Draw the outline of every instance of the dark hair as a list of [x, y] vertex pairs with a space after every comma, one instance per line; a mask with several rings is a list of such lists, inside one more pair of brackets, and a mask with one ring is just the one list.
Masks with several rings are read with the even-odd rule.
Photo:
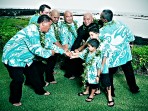
[[88, 28], [88, 32], [100, 33], [99, 32], [99, 28], [98, 24], [94, 23], [91, 23]]
[[39, 24], [45, 21], [46, 22], [48, 22], [52, 20], [48, 15], [43, 15], [39, 16], [37, 23], [39, 23]]
[[92, 39], [87, 42], [87, 43], [91, 45], [91, 46], [96, 48], [97, 49], [99, 47], [100, 43], [97, 39]]
[[111, 10], [107, 9], [106, 9], [102, 11], [102, 17], [101, 15], [102, 18], [107, 20], [108, 22], [112, 21], [113, 16], [113, 12]]
[[39, 13], [40, 11], [43, 12], [45, 8], [51, 9], [51, 7], [45, 4], [41, 5], [39, 8]]

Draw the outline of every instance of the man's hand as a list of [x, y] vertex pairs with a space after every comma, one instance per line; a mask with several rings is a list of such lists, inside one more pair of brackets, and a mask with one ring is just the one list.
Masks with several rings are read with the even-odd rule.
[[53, 50], [51, 50], [53, 56], [55, 53], [55, 51]]
[[65, 50], [65, 55], [69, 57], [71, 56], [71, 53], [68, 49], [66, 52]]
[[77, 49], [75, 49], [74, 52], [77, 53], [80, 51]]
[[96, 82], [99, 83], [99, 77], [97, 75], [96, 80]]

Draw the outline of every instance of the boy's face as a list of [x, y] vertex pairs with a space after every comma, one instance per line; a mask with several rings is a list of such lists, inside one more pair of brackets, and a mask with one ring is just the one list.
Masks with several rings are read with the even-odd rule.
[[98, 39], [99, 35], [99, 33], [89, 32], [90, 38], [93, 39]]
[[91, 46], [92, 45], [88, 44], [88, 49], [91, 53], [92, 52], [96, 51], [96, 48]]

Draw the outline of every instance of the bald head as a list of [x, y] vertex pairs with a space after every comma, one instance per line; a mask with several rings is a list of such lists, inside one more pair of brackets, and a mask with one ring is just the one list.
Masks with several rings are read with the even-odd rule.
[[68, 10], [64, 12], [64, 18], [65, 22], [70, 23], [74, 22], [73, 21], [73, 15], [71, 11]]
[[85, 13], [83, 17], [83, 21], [86, 26], [90, 25], [93, 21], [93, 15], [90, 13]]
[[54, 9], [51, 11], [51, 16], [53, 23], [57, 23], [59, 20], [60, 16], [60, 12], [58, 10]]

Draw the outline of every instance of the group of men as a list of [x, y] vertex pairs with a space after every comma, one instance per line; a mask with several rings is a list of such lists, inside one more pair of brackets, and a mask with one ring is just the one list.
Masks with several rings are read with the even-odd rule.
[[[70, 51], [73, 51], [80, 47], [89, 37], [88, 29], [90, 24], [94, 22], [93, 14], [89, 13], [85, 13], [83, 17], [83, 25], [79, 26], [78, 22], [74, 20], [72, 12], [68, 10], [64, 12], [64, 21], [59, 20], [60, 16], [60, 12], [54, 8], [51, 12], [51, 7], [45, 4], [42, 4], [39, 9], [39, 14], [34, 15], [29, 21], [29, 25], [21, 30], [13, 37], [6, 43], [3, 50], [2, 61], [6, 67], [12, 80], [10, 84], [10, 93], [9, 102], [13, 104], [14, 106], [18, 106], [22, 105], [21, 100], [23, 83], [25, 79], [23, 75], [24, 73], [26, 77], [25, 85], [30, 85], [38, 95], [48, 95], [51, 93], [44, 90], [44, 86], [46, 86], [50, 83], [57, 83], [53, 75], [57, 57], [64, 54], [66, 66], [65, 67], [65, 73], [64, 75], [66, 78], [73, 79], [76, 77], [80, 77], [83, 70], [82, 62], [84, 62], [80, 59], [75, 59], [71, 60], [68, 56], [70, 55]], [[136, 84], [135, 78], [132, 67], [131, 62], [132, 58], [131, 57], [131, 53], [129, 47], [129, 42], [133, 41], [134, 37], [130, 31], [125, 34], [121, 40], [122, 45], [118, 45], [117, 41], [109, 40], [115, 38], [116, 33], [113, 38], [108, 39], [109, 35], [111, 38], [113, 34], [119, 27], [115, 26], [111, 32], [110, 30], [110, 25], [113, 25], [112, 21], [113, 13], [109, 10], [103, 10], [99, 19], [103, 22], [98, 22], [98, 25], [103, 25], [99, 23], [103, 23], [105, 24], [100, 30], [100, 37], [102, 37], [103, 41], [110, 43], [110, 47], [119, 46], [120, 48], [115, 47], [116, 51], [109, 48], [111, 50], [112, 54], [111, 58], [118, 58], [118, 60], [113, 60], [118, 64], [114, 65], [110, 65], [110, 72], [109, 72], [112, 85], [112, 96], [115, 96], [114, 92], [113, 81], [113, 75], [117, 70], [119, 66], [121, 66], [125, 74], [127, 82], [132, 93], [136, 93], [139, 92], [139, 88]], [[123, 51], [123, 47], [128, 50], [125, 52], [127, 57], [121, 59], [117, 56]], [[121, 38], [123, 33], [116, 32], [121, 36]], [[130, 29], [123, 28], [124, 31]], [[125, 38], [128, 38], [125, 43]], [[44, 72], [45, 74], [45, 81], [44, 78]], [[119, 23], [115, 25], [120, 25]], [[118, 62], [121, 60], [121, 63]]]

